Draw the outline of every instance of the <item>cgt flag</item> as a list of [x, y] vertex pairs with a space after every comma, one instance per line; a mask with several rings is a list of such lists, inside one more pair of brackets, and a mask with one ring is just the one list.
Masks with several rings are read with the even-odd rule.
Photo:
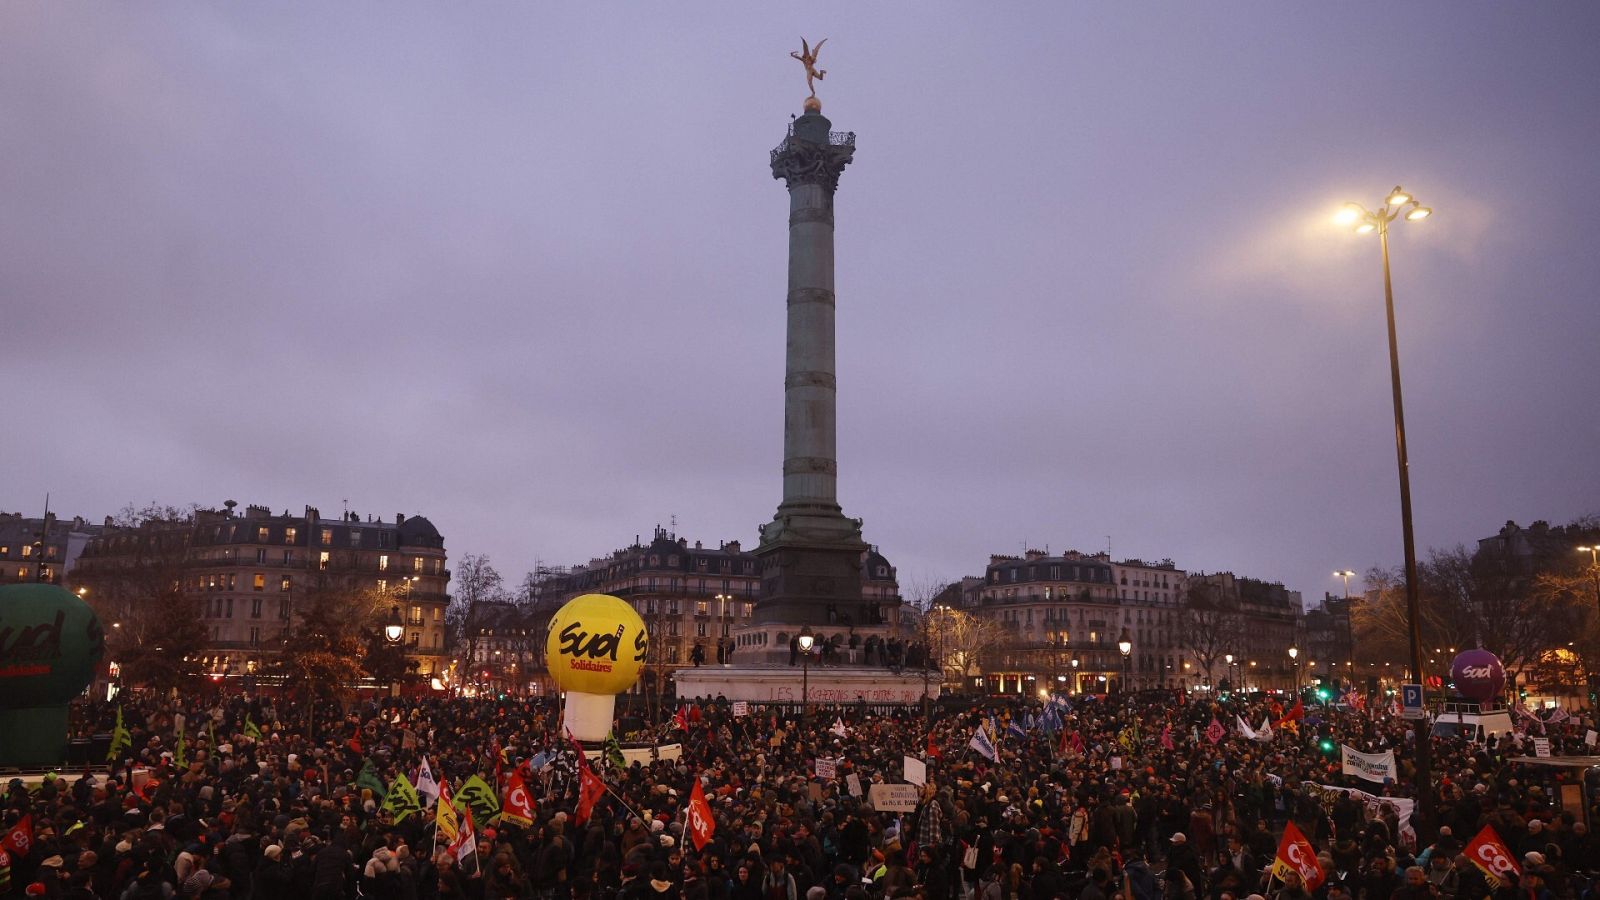
[[688, 821], [692, 843], [698, 853], [714, 836], [715, 823], [711, 808], [705, 797], [700, 779], [695, 778], [688, 807]]
[[1505, 876], [1509, 873], [1520, 876], [1520, 869], [1511, 853], [1492, 826], [1486, 825], [1467, 846], [1465, 854], [1484, 874], [1491, 888], [1496, 889], [1506, 880]]
[[531, 825], [534, 820], [534, 805], [529, 791], [524, 780], [522, 767], [517, 767], [508, 778], [505, 799], [501, 814], [501, 820], [525, 826]]
[[1286, 828], [1271, 867], [1272, 875], [1282, 881], [1287, 873], [1292, 870], [1300, 875], [1307, 892], [1315, 892], [1326, 878], [1317, 859], [1315, 849], [1291, 821]]
[[415, 789], [403, 773], [397, 773], [389, 787], [381, 807], [392, 814], [396, 823], [403, 821], [410, 816], [422, 812], [423, 806]]
[[31, 813], [25, 815], [11, 828], [5, 832], [4, 837], [0, 839], [0, 849], [10, 853], [20, 859], [29, 855], [34, 841]]

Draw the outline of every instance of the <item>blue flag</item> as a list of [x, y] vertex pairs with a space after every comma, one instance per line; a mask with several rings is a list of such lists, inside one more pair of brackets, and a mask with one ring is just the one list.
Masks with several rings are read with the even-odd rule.
[[1008, 726], [1008, 734], [1025, 740], [1028, 735], [1021, 725], [1016, 719], [1012, 719]]

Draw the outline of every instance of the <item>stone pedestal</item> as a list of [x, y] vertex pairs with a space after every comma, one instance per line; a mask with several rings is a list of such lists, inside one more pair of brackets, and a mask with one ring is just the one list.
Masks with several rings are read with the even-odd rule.
[[803, 671], [801, 666], [787, 667], [726, 665], [679, 669], [674, 676], [678, 698], [685, 699], [720, 697], [757, 703], [809, 703], [815, 705], [834, 705], [858, 703], [915, 705], [922, 703], [925, 695], [931, 700], [939, 698], [940, 687], [936, 673], [925, 681], [920, 672], [895, 675], [887, 669], [857, 666], [826, 667], [814, 665]]

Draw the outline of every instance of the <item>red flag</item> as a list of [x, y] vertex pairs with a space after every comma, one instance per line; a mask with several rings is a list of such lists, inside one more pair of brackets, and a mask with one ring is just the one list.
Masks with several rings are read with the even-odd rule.
[[347, 747], [356, 754], [363, 754], [363, 747], [358, 735], [356, 736], [352, 736], [347, 742]]
[[684, 708], [680, 707], [677, 711], [674, 717], [674, 727], [687, 732], [689, 729], [689, 722], [688, 717]]
[[1491, 826], [1486, 825], [1467, 846], [1465, 852], [1468, 858], [1484, 873], [1491, 888], [1498, 888], [1508, 872], [1520, 875], [1520, 869], [1512, 854]]
[[525, 783], [520, 766], [509, 776], [502, 806], [501, 816], [503, 820], [512, 822], [525, 826], [531, 825], [534, 818], [534, 805]]
[[476, 843], [470, 805], [463, 804], [461, 823], [456, 840], [449, 845], [449, 853], [455, 860], [462, 873], [469, 876], [477, 873], [479, 866]]
[[715, 824], [711, 809], [704, 795], [700, 779], [695, 778], [688, 807], [688, 822], [694, 847], [699, 852], [711, 839], [715, 830]]
[[22, 817], [0, 840], [0, 849], [11, 852], [20, 858], [25, 857], [30, 853], [33, 843], [33, 829], [30, 813]]
[[603, 796], [606, 791], [604, 782], [590, 767], [582, 747], [569, 732], [568, 736], [577, 752], [577, 766], [580, 778], [579, 800], [574, 815], [574, 825], [580, 826], [586, 823], [590, 816], [594, 806]]
[[1294, 824], [1290, 821], [1287, 825], [1272, 864], [1272, 874], [1280, 880], [1291, 870], [1299, 872], [1307, 892], [1313, 892], [1324, 882], [1325, 876], [1317, 859], [1316, 851]]
[[1169, 722], [1163, 728], [1160, 738], [1160, 746], [1166, 750], [1171, 750], [1175, 749], [1174, 743], [1171, 733], [1171, 726]]
[[940, 758], [941, 754], [936, 745], [933, 734], [930, 732], [927, 737], [927, 755], [932, 758]]
[[1280, 722], [1285, 721], [1291, 721], [1303, 719], [1305, 712], [1302, 699], [1297, 698], [1295, 705], [1285, 714], [1281, 717]]
[[1205, 731], [1205, 735], [1209, 742], [1214, 745], [1221, 741], [1225, 735], [1225, 731], [1218, 719], [1214, 716], [1210, 724]]

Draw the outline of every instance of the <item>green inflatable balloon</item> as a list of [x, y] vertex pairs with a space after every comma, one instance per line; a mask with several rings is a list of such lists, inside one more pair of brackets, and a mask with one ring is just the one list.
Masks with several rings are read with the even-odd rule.
[[0, 587], [0, 766], [31, 767], [56, 766], [65, 761], [67, 745], [67, 704], [90, 683], [105, 651], [105, 636], [96, 614], [83, 600], [58, 586], [46, 584], [19, 584]]

